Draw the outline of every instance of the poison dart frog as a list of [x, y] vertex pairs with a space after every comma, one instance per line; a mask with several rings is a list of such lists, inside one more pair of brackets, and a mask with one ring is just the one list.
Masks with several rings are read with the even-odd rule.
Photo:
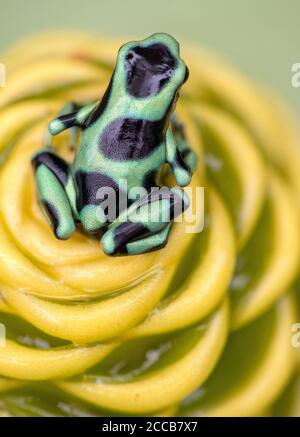
[[[44, 146], [33, 156], [32, 161], [40, 204], [58, 239], [68, 239], [76, 229], [76, 224], [80, 223], [86, 232], [99, 233], [102, 248], [107, 255], [140, 254], [161, 248], [166, 244], [174, 218], [188, 207], [190, 202], [187, 193], [181, 188], [189, 184], [197, 161], [196, 155], [188, 146], [184, 138], [183, 127], [177, 120], [174, 112], [180, 89], [188, 77], [188, 69], [180, 56], [178, 42], [168, 34], [156, 33], [145, 39], [126, 43], [119, 50], [115, 67], [107, 88], [101, 100], [82, 107], [73, 103], [67, 104], [49, 124], [47, 139]], [[52, 137], [70, 128], [73, 136], [77, 128], [81, 130], [80, 140], [72, 163], [61, 158], [51, 144]], [[162, 169], [167, 162], [179, 186], [164, 190], [157, 190]], [[106, 198], [99, 197], [99, 190], [105, 187], [111, 189], [116, 197], [116, 213], [113, 219], [108, 218]], [[139, 199], [132, 199], [127, 193], [136, 187], [144, 190]], [[123, 208], [119, 207], [119, 200], [124, 191], [124, 181], [126, 181], [127, 205]]]

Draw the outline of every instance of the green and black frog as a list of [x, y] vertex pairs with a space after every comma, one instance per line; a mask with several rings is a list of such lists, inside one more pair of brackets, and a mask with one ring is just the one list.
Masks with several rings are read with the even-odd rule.
[[[68, 104], [49, 125], [49, 134], [45, 146], [35, 154], [32, 160], [40, 203], [58, 239], [68, 239], [76, 228], [76, 223], [80, 223], [87, 232], [100, 232], [102, 248], [107, 255], [145, 253], [162, 247], [166, 244], [174, 217], [185, 210], [189, 204], [189, 198], [181, 187], [188, 185], [196, 165], [196, 156], [186, 143], [182, 127], [173, 114], [181, 87], [188, 77], [188, 69], [179, 54], [179, 43], [166, 33], [157, 33], [143, 40], [128, 42], [120, 48], [112, 76], [103, 98], [98, 102], [81, 107], [73, 103]], [[68, 163], [56, 154], [51, 144], [52, 136], [70, 128], [73, 136], [76, 129], [81, 128], [80, 141], [72, 163]], [[135, 187], [144, 188], [144, 195], [137, 200], [127, 196], [127, 207], [116, 209], [116, 215], [112, 221], [108, 216], [107, 204], [98, 193], [104, 186], [112, 189], [116, 196], [117, 203], [124, 190], [124, 180], [128, 192]], [[165, 163], [169, 164], [179, 186], [163, 191], [157, 190], [162, 169]]]

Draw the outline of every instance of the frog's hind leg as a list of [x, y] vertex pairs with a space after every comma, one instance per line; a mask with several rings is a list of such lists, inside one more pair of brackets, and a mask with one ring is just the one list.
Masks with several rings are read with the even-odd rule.
[[125, 249], [126, 254], [140, 254], [160, 249], [164, 247], [167, 243], [172, 224], [173, 223], [169, 223], [159, 232], [151, 234], [148, 236], [126, 244]]
[[179, 188], [172, 188], [156, 194], [150, 193], [140, 200], [135, 202], [110, 225], [101, 240], [102, 247], [105, 253], [109, 255], [131, 254], [131, 255], [149, 252], [163, 247], [167, 242], [173, 219], [187, 208], [189, 204], [189, 200], [185, 192]]
[[45, 149], [39, 152], [33, 157], [32, 162], [34, 168], [36, 184], [40, 202], [44, 212], [52, 227], [55, 235], [58, 239], [68, 239], [76, 229], [74, 217], [76, 218], [75, 201], [76, 203], [76, 193], [72, 177], [70, 173], [68, 164], [61, 158]]

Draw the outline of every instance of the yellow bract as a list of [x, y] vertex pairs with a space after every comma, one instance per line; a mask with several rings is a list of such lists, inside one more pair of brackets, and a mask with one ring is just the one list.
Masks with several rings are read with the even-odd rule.
[[[30, 394], [33, 406], [42, 397], [45, 410], [53, 411], [53, 398], [62, 397], [65, 403], [82, 402], [89, 414], [107, 413], [168, 415], [179, 414], [210, 415], [299, 414], [299, 398], [293, 393], [298, 384], [296, 351], [291, 345], [292, 326], [297, 320], [297, 299], [289, 291], [298, 274], [300, 242], [300, 137], [288, 112], [278, 101], [209, 53], [193, 48], [182, 47], [182, 55], [190, 69], [190, 78], [183, 88], [177, 109], [179, 117], [184, 124], [188, 142], [198, 155], [199, 163], [190, 188], [205, 187], [205, 209], [197, 212], [198, 225], [205, 218], [204, 230], [199, 234], [186, 233], [185, 223], [175, 223], [166, 247], [159, 251], [138, 256], [111, 258], [104, 255], [97, 240], [78, 231], [67, 241], [55, 240], [37, 202], [30, 160], [33, 153], [41, 147], [48, 122], [68, 100], [84, 102], [101, 98], [110, 77], [119, 46], [126, 41], [109, 41], [85, 34], [60, 32], [38, 36], [21, 43], [1, 57], [7, 68], [8, 85], [0, 91], [0, 319], [7, 331], [6, 347], [0, 348], [0, 368], [1, 414], [36, 414], [30, 405], [20, 411], [21, 400]], [[73, 155], [68, 149], [68, 132], [54, 139], [58, 152], [68, 160]], [[57, 401], [55, 407], [57, 414], [66, 414], [57, 408]], [[39, 398], [35, 397], [36, 386], [39, 390]]]

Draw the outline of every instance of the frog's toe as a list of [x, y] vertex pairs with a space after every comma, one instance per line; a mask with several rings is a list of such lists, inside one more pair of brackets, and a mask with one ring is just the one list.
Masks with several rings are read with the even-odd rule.
[[51, 135], [56, 135], [61, 132], [64, 128], [65, 127], [63, 122], [62, 121], [58, 119], [53, 119], [49, 124], [48, 128]]
[[54, 231], [56, 238], [60, 239], [61, 240], [66, 240], [75, 232], [76, 228], [74, 221], [72, 219], [63, 222], [59, 222], [58, 225]]
[[175, 174], [176, 180], [179, 186], [184, 187], [190, 184], [191, 180], [191, 174], [186, 170], [183, 168], [179, 167], [175, 169]]
[[108, 231], [103, 236], [101, 240], [101, 245], [103, 250], [106, 254], [111, 256], [116, 254], [117, 252], [117, 246], [112, 232]]
[[107, 222], [107, 219], [102, 207], [98, 205], [86, 205], [80, 212], [79, 217], [80, 215], [80, 221], [87, 232], [96, 232], [100, 230]]
[[[53, 160], [50, 160], [50, 155], [41, 154], [34, 159], [35, 175], [39, 198], [43, 211], [51, 226], [56, 237], [63, 240], [68, 239], [75, 230], [75, 224], [70, 203], [63, 182], [67, 180], [67, 173], [58, 172], [62, 168], [57, 166], [61, 162]], [[57, 177], [53, 171], [57, 171], [60, 177]], [[47, 162], [51, 169], [46, 166]]]

